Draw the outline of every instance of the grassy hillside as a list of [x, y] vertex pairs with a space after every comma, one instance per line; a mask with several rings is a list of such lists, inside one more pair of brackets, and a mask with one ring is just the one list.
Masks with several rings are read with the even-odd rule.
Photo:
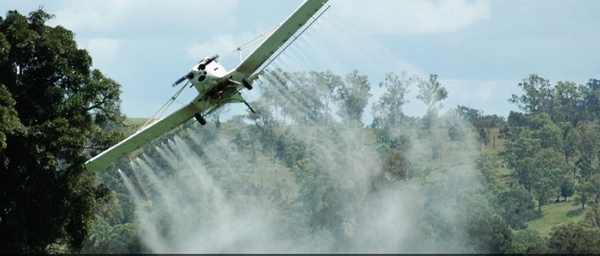
[[549, 236], [553, 228], [563, 224], [574, 223], [578, 222], [582, 220], [584, 216], [584, 211], [582, 210], [580, 205], [574, 205], [572, 200], [568, 201], [543, 206], [542, 209], [543, 214], [541, 218], [528, 222], [528, 229], [537, 231], [540, 235], [545, 236]]

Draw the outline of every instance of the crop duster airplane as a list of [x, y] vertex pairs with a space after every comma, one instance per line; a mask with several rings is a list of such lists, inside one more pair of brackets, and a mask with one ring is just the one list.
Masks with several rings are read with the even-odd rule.
[[280, 48], [294, 36], [290, 43], [297, 38], [296, 34], [323, 6], [329, 0], [306, 0], [297, 10], [282, 23], [278, 25], [272, 33], [245, 59], [234, 70], [228, 71], [218, 62], [218, 56], [204, 58], [187, 73], [173, 84], [173, 87], [187, 80], [186, 85], [190, 83], [197, 89], [198, 94], [191, 102], [164, 118], [141, 129], [132, 135], [86, 162], [85, 166], [90, 171], [101, 170], [110, 166], [117, 160], [135, 151], [159, 136], [172, 130], [193, 117], [202, 125], [206, 124], [205, 116], [214, 112], [229, 103], [245, 103], [252, 112], [254, 111], [243, 98], [239, 92], [245, 88], [251, 91], [252, 85], [250, 81], [257, 76], [255, 72], [273, 56], [279, 50], [279, 55], [286, 47]]

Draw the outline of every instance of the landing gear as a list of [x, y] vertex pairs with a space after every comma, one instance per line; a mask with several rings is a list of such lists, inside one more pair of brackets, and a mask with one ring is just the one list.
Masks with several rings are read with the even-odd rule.
[[249, 90], [252, 90], [253, 89], [252, 85], [248, 79], [246, 78], [242, 78], [242, 83], [244, 86], [245, 87]]
[[206, 120], [198, 113], [199, 114], [195, 114], [194, 116], [197, 121], [203, 126], [206, 124]]

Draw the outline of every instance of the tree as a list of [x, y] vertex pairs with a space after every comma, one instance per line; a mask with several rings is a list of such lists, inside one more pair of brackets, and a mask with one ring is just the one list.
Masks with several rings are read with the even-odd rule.
[[331, 122], [330, 105], [331, 101], [335, 99], [335, 95], [334, 94], [337, 88], [342, 87], [344, 83], [341, 77], [332, 73], [329, 69], [325, 72], [321, 72], [316, 74], [316, 82], [320, 85], [319, 87], [325, 94], [324, 106], [325, 110], [325, 124], [329, 125]]
[[460, 105], [458, 105], [455, 111], [464, 121], [471, 123], [473, 123], [483, 115], [483, 111], [482, 110], [478, 110], [464, 106]]
[[481, 173], [487, 186], [493, 190], [497, 190], [501, 189], [502, 185], [498, 181], [497, 170], [502, 167], [502, 164], [499, 157], [495, 154], [484, 153], [478, 156], [475, 161], [475, 166]]
[[470, 242], [474, 244], [475, 253], [498, 254], [502, 254], [510, 252], [512, 249], [512, 231], [500, 216], [496, 215], [492, 215], [494, 216], [481, 218], [474, 218], [474, 220], [469, 221], [469, 225], [467, 228], [467, 232], [471, 238]]
[[466, 134], [465, 130], [460, 123], [456, 122], [455, 122], [453, 123], [452, 123], [448, 131], [449, 138], [453, 141], [458, 141], [463, 142], [466, 138], [467, 134]]
[[[67, 246], [76, 251], [80, 248], [94, 216], [95, 207], [108, 191], [105, 187], [95, 185], [95, 174], [86, 171], [84, 163], [88, 155], [96, 153], [104, 147], [100, 143], [118, 140], [122, 132], [115, 128], [124, 117], [120, 114], [119, 103], [120, 86], [96, 70], [91, 70], [91, 59], [86, 50], [78, 49], [72, 32], [60, 26], [50, 27], [44, 23], [53, 16], [40, 9], [32, 12], [26, 17], [15, 11], [9, 11], [5, 19], [0, 19], [0, 108], [2, 123], [0, 127], [0, 155], [2, 162], [0, 166], [0, 239], [0, 253], [46, 253], [52, 245]], [[6, 130], [5, 123], [12, 127]]]
[[552, 149], [557, 152], [563, 152], [563, 135], [562, 131], [551, 119], [550, 115], [546, 113], [542, 113], [540, 114], [536, 114], [531, 117], [529, 126], [532, 132], [530, 135], [535, 138], [539, 139], [542, 148], [548, 148]]
[[581, 225], [586, 228], [600, 228], [600, 207], [598, 206], [594, 206], [596, 207], [591, 207], [586, 210], [584, 218], [580, 222]]
[[368, 99], [373, 95], [369, 92], [371, 87], [367, 76], [360, 75], [358, 70], [353, 71], [353, 72], [346, 74], [345, 82], [345, 86], [341, 87], [337, 90], [337, 99], [340, 105], [339, 114], [346, 123], [358, 128], [363, 125], [362, 120], [362, 116], [364, 109], [368, 103]]
[[424, 120], [426, 128], [430, 128], [435, 117], [437, 117], [437, 111], [444, 107], [440, 102], [448, 97], [448, 92], [437, 80], [438, 77], [437, 74], [431, 74], [428, 81], [422, 81], [417, 84], [419, 91], [417, 98], [425, 103], [427, 107], [427, 111]]
[[561, 181], [560, 186], [561, 196], [564, 197], [565, 202], [567, 199], [567, 197], [573, 196], [574, 193], [576, 188], [575, 187], [575, 183], [573, 179], [569, 176], [564, 176]]
[[559, 155], [550, 149], [543, 149], [536, 154], [530, 163], [529, 167], [531, 172], [531, 185], [535, 196], [538, 201], [538, 208], [540, 212], [543, 205], [547, 204], [548, 200], [554, 196], [559, 186], [559, 178], [561, 163]]
[[579, 145], [579, 151], [582, 155], [587, 157], [589, 161], [594, 161], [594, 159], [600, 159], [600, 129], [596, 128], [590, 128], [586, 129], [585, 127], [581, 127], [580, 132], [582, 139]]
[[535, 212], [535, 204], [533, 200], [533, 197], [521, 184], [514, 187], [500, 191], [497, 196], [500, 214], [510, 227], [514, 229], [523, 229], [527, 228], [526, 222], [537, 216]]
[[20, 134], [24, 134], [26, 131], [24, 126], [20, 123], [15, 107], [16, 102], [13, 98], [11, 94], [3, 84], [0, 84], [0, 166], [3, 169], [8, 168], [9, 160], [6, 155], [7, 143], [7, 137], [16, 136]]
[[553, 231], [550, 240], [550, 246], [552, 253], [569, 255], [576, 254], [600, 254], [600, 232], [596, 229], [586, 229], [580, 225], [571, 223], [571, 224], [560, 226]]
[[600, 80], [596, 79], [590, 79], [586, 85], [587, 87], [587, 92], [584, 99], [587, 112], [590, 119], [593, 120], [595, 119], [598, 120], [600, 119]]
[[273, 114], [276, 121], [281, 111], [282, 113], [284, 124], [286, 121], [286, 116], [290, 111], [288, 110], [290, 101], [296, 99], [289, 95], [289, 87], [290, 79], [286, 78], [286, 74], [280, 69], [276, 69], [274, 70], [264, 71], [263, 76], [265, 77], [264, 82], [264, 86], [267, 90], [264, 90], [262, 98], [269, 104], [267, 105], [273, 106], [274, 110]]
[[582, 208], [582, 210], [585, 209], [585, 204], [587, 204], [592, 197], [592, 195], [594, 188], [590, 181], [586, 182], [579, 183], [579, 185], [577, 188], [577, 196], [575, 197], [575, 201], [577, 204], [581, 204]]
[[581, 178], [586, 181], [590, 178], [593, 172], [593, 168], [591, 164], [592, 164], [590, 160], [586, 155], [583, 155], [577, 160], [576, 165], [577, 169], [581, 170], [580, 171]]
[[554, 90], [549, 81], [535, 74], [531, 74], [528, 78], [524, 79], [518, 85], [524, 92], [524, 94], [520, 96], [513, 94], [509, 100], [509, 102], [517, 104], [519, 108], [527, 113], [536, 113], [545, 112], [553, 116], [553, 110]]
[[593, 197], [594, 201], [594, 202], [596, 205], [600, 204], [600, 173], [597, 173], [592, 176], [590, 180], [591, 186], [590, 192]]
[[556, 100], [557, 108], [555, 112], [555, 122], [562, 122], [560, 121], [570, 122], [575, 128], [582, 121], [586, 120], [585, 96], [587, 93], [587, 88], [583, 85], [578, 86], [573, 82], [566, 82], [558, 81], [555, 87]]
[[514, 251], [508, 253], [515, 254], [549, 254], [549, 249], [545, 240], [541, 237], [537, 231], [533, 230], [526, 229], [524, 230], [519, 230], [513, 234], [513, 247]]
[[319, 124], [325, 122], [324, 114], [325, 114], [324, 108], [325, 106], [322, 100], [326, 95], [324, 94], [327, 89], [326, 84], [319, 84], [324, 81], [318, 77], [318, 73], [314, 72], [307, 73], [305, 72], [295, 72], [292, 77], [292, 82], [293, 86], [291, 86], [290, 91], [294, 97], [300, 115], [298, 116], [303, 123], [314, 123]]
[[406, 78], [406, 72], [402, 72], [400, 77], [393, 73], [387, 73], [383, 82], [379, 83], [379, 88], [385, 88], [386, 92], [381, 96], [377, 104], [374, 104], [373, 109], [373, 114], [374, 118], [378, 118], [382, 122], [381, 126], [385, 129], [398, 126], [403, 116], [402, 108], [404, 104], [409, 102], [408, 99], [405, 99], [405, 95], [409, 93], [409, 87], [417, 80], [414, 77]]
[[509, 114], [508, 119], [507, 121], [509, 126], [514, 127], [523, 127], [527, 126], [529, 121], [528, 116], [528, 115], [523, 113], [512, 111], [510, 111]]
[[479, 147], [480, 153], [481, 153], [483, 149], [482, 145], [486, 145], [487, 146], [490, 142], [490, 138], [491, 130], [494, 125], [493, 120], [486, 118], [480, 117], [473, 123], [477, 132], [477, 140], [479, 143]]
[[563, 146], [563, 153], [565, 157], [565, 162], [568, 163], [570, 158], [574, 157], [577, 153], [577, 149], [578, 147], [581, 143], [581, 135], [578, 129], [572, 128], [569, 127], [563, 140], [564, 141]]
[[534, 156], [541, 148], [539, 139], [534, 139], [530, 134], [529, 136], [530, 131], [526, 131], [520, 136], [512, 138], [505, 143], [505, 150], [501, 152], [501, 155], [507, 163], [507, 166], [513, 170], [518, 183], [523, 185], [527, 190], [531, 192], [533, 179], [532, 172], [530, 171], [532, 167], [532, 160]]

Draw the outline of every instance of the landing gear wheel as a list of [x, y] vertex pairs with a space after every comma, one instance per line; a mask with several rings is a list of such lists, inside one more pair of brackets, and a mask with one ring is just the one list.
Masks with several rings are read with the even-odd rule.
[[243, 78], [242, 81], [242, 83], [244, 86], [245, 87], [249, 90], [252, 90], [253, 89], [252, 85], [248, 79], [247, 78]]
[[199, 114], [195, 114], [194, 116], [197, 121], [203, 126], [206, 124], [206, 120]]

